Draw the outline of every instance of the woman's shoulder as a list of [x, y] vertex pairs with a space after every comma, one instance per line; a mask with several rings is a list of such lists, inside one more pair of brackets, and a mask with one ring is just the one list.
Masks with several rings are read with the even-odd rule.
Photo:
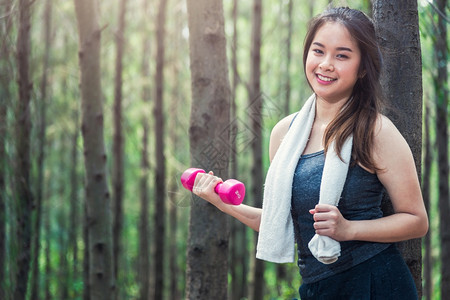
[[286, 134], [293, 120], [297, 114], [296, 112], [285, 117], [276, 123], [271, 132], [270, 139], [269, 152], [270, 160], [272, 160], [277, 150], [280, 145], [282, 140]]
[[400, 132], [391, 120], [386, 116], [380, 114], [377, 119], [375, 126], [374, 139], [374, 157], [378, 166], [382, 168], [386, 167], [393, 163], [402, 161], [406, 158], [409, 159], [412, 155], [410, 147]]
[[400, 132], [391, 120], [386, 116], [382, 114], [379, 114], [376, 121], [375, 125], [374, 138], [375, 144], [383, 144], [392, 140], [393, 139], [398, 140], [399, 138], [403, 139], [403, 138]]

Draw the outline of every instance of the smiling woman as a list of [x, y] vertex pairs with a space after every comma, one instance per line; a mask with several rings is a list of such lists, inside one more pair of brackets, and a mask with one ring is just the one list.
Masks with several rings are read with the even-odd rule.
[[[214, 186], [222, 180], [211, 173], [198, 174], [194, 186], [195, 193], [228, 214], [259, 232], [256, 258], [279, 263], [294, 261], [294, 239], [298, 248], [298, 264], [303, 283], [299, 290], [302, 299], [318, 299], [324, 297], [344, 299], [370, 299], [380, 297], [384, 299], [417, 299], [417, 291], [411, 275], [396, 246], [392, 243], [423, 236], [429, 228], [413, 158], [408, 144], [390, 120], [381, 114], [381, 58], [372, 21], [362, 12], [347, 8], [331, 8], [311, 21], [305, 41], [303, 62], [306, 77], [314, 93], [297, 113], [284, 118], [276, 124], [271, 133], [269, 155], [272, 163], [266, 176], [263, 209], [245, 205], [231, 206], [224, 204], [214, 192]], [[385, 217], [381, 209], [381, 201], [385, 192], [389, 194], [395, 214]]]

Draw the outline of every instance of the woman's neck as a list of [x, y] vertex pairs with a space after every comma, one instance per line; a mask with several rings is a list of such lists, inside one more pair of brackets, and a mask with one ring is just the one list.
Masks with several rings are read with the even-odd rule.
[[316, 107], [315, 122], [321, 124], [328, 125], [337, 115], [342, 108], [344, 104], [349, 100], [347, 99], [343, 99], [339, 101], [333, 102], [325, 100], [317, 96]]

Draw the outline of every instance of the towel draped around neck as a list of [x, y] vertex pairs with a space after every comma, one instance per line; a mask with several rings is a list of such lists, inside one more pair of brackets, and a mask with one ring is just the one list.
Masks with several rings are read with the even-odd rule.
[[[299, 160], [307, 144], [314, 121], [316, 106], [316, 97], [314, 93], [306, 102], [298, 114], [280, 145], [270, 166], [267, 174], [264, 189], [263, 207], [257, 247], [257, 258], [277, 263], [295, 262], [295, 242], [293, 222], [291, 214], [292, 182], [295, 170]], [[353, 139], [351, 135], [344, 143], [341, 152], [342, 161], [335, 151], [334, 141], [330, 144], [325, 157], [325, 161], [320, 189], [319, 203], [337, 206], [345, 183], [351, 156]], [[335, 262], [340, 255], [340, 243], [328, 237], [315, 234], [308, 246], [314, 256], [320, 261], [326, 264]]]

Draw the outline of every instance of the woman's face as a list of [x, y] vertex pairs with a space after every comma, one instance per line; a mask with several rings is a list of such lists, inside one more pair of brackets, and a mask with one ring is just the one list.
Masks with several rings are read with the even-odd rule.
[[319, 28], [315, 35], [308, 51], [305, 68], [307, 79], [317, 96], [327, 101], [332, 102], [347, 101], [351, 95], [355, 84], [358, 79], [359, 68], [361, 60], [361, 55], [359, 47], [356, 41], [351, 36], [347, 29], [342, 24], [331, 22], [327, 22]]

